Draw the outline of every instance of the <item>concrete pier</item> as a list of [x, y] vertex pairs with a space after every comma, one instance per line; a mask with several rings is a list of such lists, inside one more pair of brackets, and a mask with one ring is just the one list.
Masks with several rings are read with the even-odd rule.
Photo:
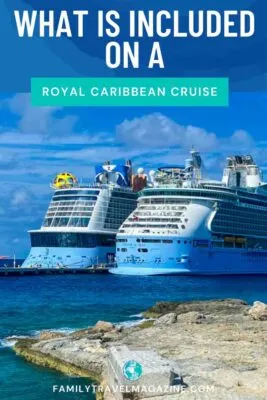
[[107, 274], [110, 267], [104, 266], [93, 266], [95, 267], [81, 268], [50, 268], [34, 267], [30, 268], [14, 267], [0, 267], [0, 277], [24, 276], [39, 275], [43, 275], [66, 274]]
[[147, 348], [139, 348], [131, 346], [122, 345], [120, 346], [111, 346], [109, 350], [108, 360], [107, 383], [112, 392], [114, 399], [121, 400], [132, 399], [134, 394], [136, 399], [140, 399], [170, 394], [179, 393], [183, 383], [180, 374], [178, 364], [162, 357], [154, 350]]

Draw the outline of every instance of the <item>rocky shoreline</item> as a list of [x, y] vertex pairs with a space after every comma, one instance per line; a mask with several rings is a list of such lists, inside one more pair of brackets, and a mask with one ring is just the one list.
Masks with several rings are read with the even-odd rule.
[[[65, 374], [87, 377], [99, 384], [105, 385], [109, 378], [108, 365], [109, 352], [112, 347], [128, 346], [137, 349], [153, 349], [161, 357], [177, 364], [184, 384], [184, 389], [181, 393], [150, 396], [150, 400], [204, 399], [219, 400], [263, 400], [267, 398], [267, 305], [256, 301], [252, 307], [242, 300], [228, 300], [159, 303], [143, 313], [145, 320], [138, 325], [128, 328], [116, 326], [109, 322], [99, 321], [95, 326], [66, 335], [56, 332], [43, 332], [38, 339], [18, 339], [13, 348], [18, 355], [33, 363], [60, 371]], [[147, 397], [139, 394], [123, 398], [131, 399]], [[111, 394], [101, 395], [98, 398], [113, 399]]]

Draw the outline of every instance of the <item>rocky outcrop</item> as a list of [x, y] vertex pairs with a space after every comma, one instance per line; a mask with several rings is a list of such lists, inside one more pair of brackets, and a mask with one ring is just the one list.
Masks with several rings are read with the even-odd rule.
[[39, 336], [39, 340], [46, 340], [58, 338], [65, 337], [65, 334], [60, 332], [50, 331], [45, 331], [41, 332]]
[[176, 322], [177, 318], [177, 315], [174, 313], [169, 313], [162, 316], [157, 319], [156, 320], [154, 324], [155, 326], [160, 325], [167, 326], [165, 325], [170, 325]]
[[178, 302], [161, 302], [157, 303], [152, 307], [143, 313], [144, 317], [149, 318], [157, 318], [161, 316], [172, 312], [178, 315], [192, 311], [197, 312], [204, 314], [229, 315], [227, 314], [240, 314], [244, 312], [248, 309], [248, 305], [245, 301], [238, 299], [222, 299], [224, 300], [206, 301], [200, 301]]
[[109, 332], [115, 329], [114, 323], [113, 325], [112, 323], [105, 321], [98, 321], [93, 328], [92, 328], [94, 332]]
[[[108, 350], [111, 346], [126, 345], [130, 348], [144, 347], [153, 349], [163, 358], [173, 360], [179, 367], [185, 386], [182, 393], [157, 397], [152, 400], [187, 400], [195, 399], [202, 400], [206, 399], [227, 400], [263, 400], [267, 398], [267, 350], [266, 346], [267, 324], [263, 319], [265, 307], [257, 302], [251, 307], [241, 300], [220, 300], [218, 301], [204, 301], [181, 303], [159, 303], [150, 309], [146, 315], [159, 317], [154, 321], [148, 320], [137, 326], [120, 330], [110, 326], [110, 331], [105, 332], [101, 330], [97, 333], [92, 327], [64, 337], [45, 340], [19, 340], [14, 348], [16, 352], [31, 361], [41, 365], [57, 369], [65, 373], [78, 374], [84, 374], [98, 381], [105, 377], [107, 369]], [[92, 338], [92, 334], [99, 334], [98, 338]], [[198, 392], [196, 388], [201, 388], [202, 392]]]
[[263, 321], [267, 320], [267, 305], [259, 301], [255, 301], [250, 309], [248, 313], [254, 320], [259, 320]]
[[114, 324], [111, 323], [106, 321], [99, 321], [94, 325], [96, 326], [86, 328], [81, 330], [79, 330], [71, 334], [72, 337], [77, 339], [79, 338], [86, 337], [93, 340], [96, 339], [100, 339], [102, 338], [104, 333], [115, 332], [119, 331], [119, 328], [117, 329]]
[[[39, 343], [36, 340], [26, 339], [22, 339], [17, 341], [14, 347], [16, 354], [21, 356], [28, 361], [38, 365], [56, 370], [70, 376], [75, 376], [88, 377], [96, 379], [95, 373], [91, 376], [90, 372], [78, 365], [74, 365], [70, 360], [66, 361], [63, 359], [58, 358], [54, 356], [53, 352], [49, 353], [46, 353], [35, 348], [34, 345]], [[45, 344], [46, 341], [40, 341], [40, 343]]]
[[180, 323], [198, 323], [196, 324], [202, 323], [205, 319], [206, 321], [207, 316], [196, 311], [192, 311], [185, 313], [181, 314], [177, 317], [177, 321]]
[[54, 369], [69, 375], [88, 377], [96, 381], [100, 381], [103, 372], [107, 350], [101, 346], [100, 341], [93, 341], [86, 338], [81, 338], [77, 340], [69, 337], [70, 338], [62, 338], [38, 341], [26, 340], [20, 340], [15, 344], [14, 349], [17, 354], [22, 356], [27, 360], [42, 366]]

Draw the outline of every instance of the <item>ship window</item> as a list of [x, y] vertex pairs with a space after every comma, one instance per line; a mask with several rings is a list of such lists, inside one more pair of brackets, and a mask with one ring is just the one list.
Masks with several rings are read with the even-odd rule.
[[98, 195], [100, 191], [98, 190], [60, 190], [56, 191], [54, 196], [71, 195], [83, 195], [81, 196], [88, 195]]
[[161, 240], [157, 239], [142, 239], [142, 242], [145, 243], [161, 243]]
[[117, 239], [117, 242], [127, 242], [127, 239]]
[[199, 243], [197, 246], [197, 247], [202, 248], [208, 248], [208, 244], [206, 243]]
[[115, 246], [115, 235], [93, 234], [82, 233], [66, 232], [31, 232], [31, 243], [32, 247], [56, 247], [93, 248], [99, 246], [104, 246], [106, 247]]
[[139, 247], [138, 252], [148, 252], [148, 249], [144, 248], [140, 248]]
[[209, 247], [209, 241], [207, 240], [194, 240], [193, 244], [195, 248], [196, 247], [205, 248]]
[[72, 226], [87, 227], [89, 222], [89, 218], [70, 218], [70, 220], [68, 226]]
[[122, 248], [121, 251], [123, 252], [127, 252], [127, 249], [126, 248]]
[[[114, 198], [112, 197], [109, 202], [106, 216], [104, 224], [104, 228], [117, 230], [131, 213], [136, 207], [136, 201], [133, 199], [128, 199], [126, 203], [125, 198], [122, 198], [118, 197]], [[125, 227], [130, 227], [131, 225], [124, 224]]]
[[181, 242], [182, 241], [178, 240], [177, 243], [180, 244]]
[[79, 200], [91, 200], [96, 201], [97, 199], [97, 197], [96, 196], [92, 196], [84, 195], [83, 197], [79, 196], [58, 196], [58, 195], [53, 197], [53, 202], [65, 201], [72, 200], [78, 201]]
[[223, 247], [223, 242], [219, 241], [213, 241], [212, 243], [212, 247]]
[[184, 229], [185, 229], [185, 225], [181, 225], [181, 228]]
[[171, 240], [163, 240], [163, 243], [173, 243], [173, 241]]
[[141, 242], [141, 239], [137, 238], [139, 239], [136, 239], [136, 242]]

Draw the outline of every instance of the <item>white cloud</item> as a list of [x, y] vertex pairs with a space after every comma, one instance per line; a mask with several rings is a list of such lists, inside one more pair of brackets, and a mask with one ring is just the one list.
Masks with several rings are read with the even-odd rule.
[[230, 139], [231, 139], [231, 145], [239, 150], [245, 148], [250, 148], [255, 145], [255, 143], [252, 137], [247, 131], [243, 130], [238, 130], [234, 132]]
[[18, 188], [16, 191], [15, 189], [11, 196], [11, 205], [14, 207], [22, 207], [22, 206], [30, 204], [32, 200], [33, 196], [31, 192], [28, 189], [24, 188]]
[[6, 106], [13, 114], [18, 116], [19, 119], [17, 125], [17, 129], [20, 133], [46, 136], [68, 134], [73, 132], [78, 117], [74, 115], [60, 116], [57, 113], [63, 109], [59, 107], [35, 107], [31, 105], [30, 95], [26, 93], [24, 94], [20, 93], [2, 102], [2, 105]]
[[112, 143], [114, 137], [107, 132], [101, 132], [93, 133], [88, 130], [81, 129], [77, 130], [76, 126], [79, 119], [77, 115], [66, 114], [63, 108], [57, 107], [37, 107], [31, 106], [30, 94], [17, 94], [12, 97], [4, 100], [0, 104], [1, 106], [7, 109], [18, 119], [15, 126], [0, 126], [0, 144], [8, 144], [24, 146], [29, 145], [36, 145], [45, 146], [53, 145], [57, 146], [70, 144], [85, 145], [90, 145], [106, 143]]
[[14, 169], [17, 165], [17, 154], [12, 149], [11, 152], [5, 151], [1, 151], [0, 154], [0, 169]]
[[214, 149], [219, 144], [215, 134], [208, 132], [204, 129], [190, 125], [186, 126], [181, 125], [160, 113], [153, 113], [155, 114], [144, 115], [143, 117], [130, 120], [126, 120], [116, 127], [116, 135], [119, 140], [125, 143], [142, 146], [160, 147], [177, 146], [187, 149], [194, 146], [200, 151], [208, 151]]

